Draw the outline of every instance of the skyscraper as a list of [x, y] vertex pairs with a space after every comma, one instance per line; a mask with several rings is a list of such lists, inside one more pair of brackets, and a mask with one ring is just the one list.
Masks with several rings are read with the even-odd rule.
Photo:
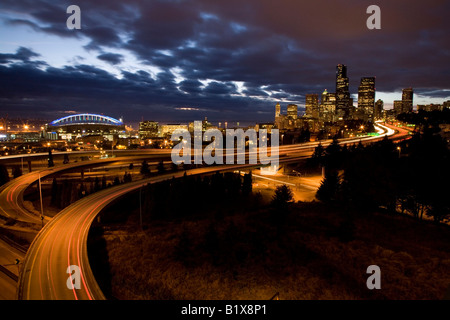
[[393, 107], [395, 115], [399, 115], [399, 114], [403, 113], [403, 101], [401, 100], [395, 100], [393, 104]]
[[298, 106], [294, 104], [289, 104], [287, 107], [287, 118], [291, 120], [296, 120], [298, 117]]
[[375, 77], [362, 77], [360, 85], [358, 91], [358, 109], [362, 111], [364, 116], [364, 120], [372, 122], [374, 117], [375, 97]]
[[318, 94], [306, 94], [306, 100], [305, 107], [306, 115], [307, 117], [311, 117], [318, 118], [319, 104]]
[[403, 107], [402, 112], [412, 112], [413, 108], [413, 89], [411, 88], [407, 88], [402, 90], [402, 97]]
[[158, 136], [159, 126], [158, 122], [152, 121], [141, 121], [139, 125], [139, 135], [141, 139], [156, 137]]
[[378, 99], [375, 104], [374, 115], [374, 119], [381, 119], [383, 114], [384, 104], [383, 100], [379, 99]]
[[321, 103], [319, 109], [319, 117], [318, 117], [320, 121], [335, 121], [336, 119], [336, 101], [337, 101], [335, 93], [329, 93], [326, 88], [322, 94], [321, 101]]
[[281, 107], [279, 103], [276, 104], [275, 113], [275, 119], [279, 118], [281, 113]]
[[336, 108], [338, 119], [341, 119], [345, 120], [349, 118], [351, 103], [349, 88], [349, 79], [347, 76], [347, 65], [338, 64], [336, 68]]

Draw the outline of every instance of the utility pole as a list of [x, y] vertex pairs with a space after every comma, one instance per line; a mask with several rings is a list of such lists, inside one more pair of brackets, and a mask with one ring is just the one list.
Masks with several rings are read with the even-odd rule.
[[141, 197], [142, 191], [142, 186], [140, 187], [139, 196], [140, 212], [140, 225], [142, 231], [142, 205], [141, 201], [142, 195]]
[[41, 227], [43, 227], [44, 214], [43, 213], [43, 205], [42, 192], [41, 183], [40, 172], [39, 174], [39, 189], [40, 197], [41, 213]]

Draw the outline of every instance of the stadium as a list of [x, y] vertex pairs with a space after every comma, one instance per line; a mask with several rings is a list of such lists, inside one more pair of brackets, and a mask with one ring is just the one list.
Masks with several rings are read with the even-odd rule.
[[57, 135], [59, 139], [70, 140], [91, 135], [112, 136], [117, 135], [126, 130], [122, 120], [118, 120], [108, 116], [93, 114], [79, 114], [67, 116], [53, 121], [45, 126], [46, 135]]

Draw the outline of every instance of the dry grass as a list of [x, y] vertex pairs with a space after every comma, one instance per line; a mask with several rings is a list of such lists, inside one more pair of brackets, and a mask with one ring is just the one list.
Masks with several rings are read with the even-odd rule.
[[[285, 224], [279, 229], [268, 220], [268, 209], [255, 213], [229, 215], [220, 220], [205, 219], [185, 221], [159, 221], [152, 224], [144, 231], [111, 228], [105, 234], [112, 277], [112, 294], [119, 299], [205, 299], [209, 300], [270, 299], [276, 292], [280, 292], [280, 298], [289, 300], [312, 299], [441, 299], [450, 283], [450, 233], [448, 228], [425, 223], [402, 217], [379, 214], [360, 216], [353, 220], [355, 228], [348, 241], [343, 241], [342, 232], [343, 213], [336, 209], [327, 208], [319, 204], [299, 204], [294, 208]], [[381, 268], [382, 290], [368, 290], [366, 286], [366, 268], [373, 263]], [[180, 241], [184, 237], [189, 240]]]

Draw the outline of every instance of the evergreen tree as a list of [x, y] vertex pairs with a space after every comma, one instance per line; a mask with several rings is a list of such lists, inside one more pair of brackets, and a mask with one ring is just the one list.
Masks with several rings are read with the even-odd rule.
[[271, 203], [274, 208], [280, 211], [287, 211], [290, 203], [292, 203], [294, 199], [293, 194], [293, 193], [290, 187], [286, 185], [280, 185], [282, 186], [277, 186]]
[[9, 182], [10, 178], [9, 179], [9, 174], [6, 167], [4, 165], [0, 164], [0, 186], [8, 182]]
[[250, 171], [249, 173], [244, 175], [242, 187], [242, 194], [245, 196], [247, 196], [251, 194], [252, 192], [252, 172]]
[[100, 186], [100, 181], [98, 177], [96, 177], [94, 183], [94, 190], [93, 188], [94, 192], [95, 192], [99, 191], [101, 187]]
[[54, 166], [53, 156], [52, 153], [51, 148], [48, 153], [48, 166], [49, 168]]
[[158, 163], [157, 168], [157, 170], [159, 174], [163, 174], [166, 170], [163, 162], [162, 160]]
[[316, 196], [317, 199], [323, 202], [328, 202], [336, 200], [340, 184], [338, 173], [335, 171], [327, 171], [326, 175], [317, 191]]
[[145, 175], [149, 175], [150, 173], [150, 169], [148, 164], [146, 160], [145, 159], [142, 163], [140, 171], [141, 174]]
[[22, 175], [22, 171], [20, 167], [18, 166], [14, 166], [12, 171], [13, 177], [14, 179], [20, 177]]

